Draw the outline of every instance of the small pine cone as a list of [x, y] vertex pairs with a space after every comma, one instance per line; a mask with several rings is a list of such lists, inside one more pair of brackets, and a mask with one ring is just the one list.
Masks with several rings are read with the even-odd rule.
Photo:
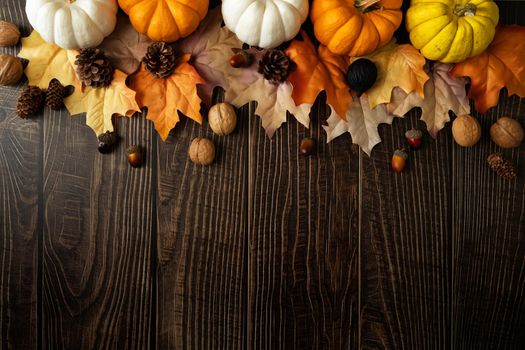
[[500, 153], [494, 153], [487, 158], [487, 162], [490, 168], [495, 172], [501, 177], [505, 179], [510, 180], [517, 178], [517, 168], [509, 161], [503, 158], [503, 155]]
[[282, 50], [268, 50], [259, 61], [259, 65], [258, 72], [264, 76], [264, 78], [274, 84], [278, 84], [284, 82], [293, 69], [295, 65]]
[[105, 55], [103, 50], [90, 48], [91, 49], [82, 49], [76, 57], [76, 62], [75, 60], [77, 74], [81, 82], [87, 86], [98, 88], [108, 86], [113, 79], [114, 69], [110, 62]]
[[38, 114], [42, 109], [44, 105], [45, 99], [45, 92], [36, 86], [25, 86], [18, 100], [17, 107], [17, 113], [21, 118], [26, 119], [34, 116]]
[[166, 78], [170, 76], [174, 70], [177, 58], [174, 49], [170, 46], [163, 42], [157, 42], [150, 45], [144, 58], [143, 57], [143, 62], [147, 71], [157, 78]]
[[66, 96], [66, 88], [62, 85], [58, 79], [52, 79], [49, 84], [46, 94], [46, 105], [50, 108], [54, 110], [61, 110], [64, 106], [64, 99]]

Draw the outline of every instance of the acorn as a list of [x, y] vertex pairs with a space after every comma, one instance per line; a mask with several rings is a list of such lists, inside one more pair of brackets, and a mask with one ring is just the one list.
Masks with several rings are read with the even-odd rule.
[[115, 147], [118, 140], [118, 138], [115, 132], [112, 132], [108, 131], [98, 136], [98, 151], [103, 154], [106, 154], [112, 152]]
[[129, 163], [132, 167], [137, 168], [141, 166], [142, 164], [142, 154], [140, 146], [132, 145], [128, 147], [127, 152], [127, 158]]
[[408, 155], [404, 149], [400, 149], [402, 150], [397, 150], [395, 151], [391, 161], [391, 168], [394, 172], [399, 173], [403, 172], [406, 166], [406, 162], [408, 158]]
[[315, 150], [316, 146], [316, 141], [312, 138], [306, 137], [308, 138], [304, 138], [301, 140], [299, 150], [301, 155], [308, 156], [312, 154]]
[[418, 149], [422, 146], [423, 140], [423, 133], [418, 129], [410, 129], [412, 130], [408, 130], [405, 134], [405, 137], [407, 142], [412, 149]]
[[353, 90], [357, 92], [358, 96], [360, 96], [369, 89], [373, 86], [376, 81], [378, 73], [377, 68], [373, 62], [365, 58], [361, 58], [354, 61], [348, 68], [346, 75], [346, 81], [349, 87]]
[[250, 66], [253, 62], [254, 60], [253, 55], [252, 55], [245, 50], [242, 50], [237, 53], [232, 56], [231, 56], [229, 61], [231, 66], [234, 68], [246, 68]]

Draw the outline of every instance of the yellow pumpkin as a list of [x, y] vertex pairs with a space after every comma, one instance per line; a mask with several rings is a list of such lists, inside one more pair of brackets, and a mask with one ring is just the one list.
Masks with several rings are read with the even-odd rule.
[[491, 0], [413, 0], [406, 16], [406, 22], [412, 44], [428, 59], [449, 63], [461, 62], [467, 58], [481, 54], [493, 40], [495, 33], [495, 28], [499, 19], [499, 13], [498, 6]]
[[198, 26], [207, 13], [209, 4], [209, 0], [118, 0], [119, 5], [125, 13], [129, 15], [131, 23], [137, 31], [146, 35], [153, 40], [157, 41], [172, 42], [191, 34]]
[[403, 0], [314, 0], [312, 4], [311, 17], [317, 39], [332, 52], [340, 55], [361, 56], [372, 52], [385, 45], [392, 39], [394, 32], [399, 26], [402, 20], [402, 13], [400, 9]]

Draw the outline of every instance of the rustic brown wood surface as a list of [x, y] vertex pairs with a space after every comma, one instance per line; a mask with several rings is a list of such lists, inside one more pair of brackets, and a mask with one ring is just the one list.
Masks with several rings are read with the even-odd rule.
[[[397, 176], [388, 169], [392, 150], [404, 146], [403, 131], [415, 126], [424, 129], [419, 110], [380, 128], [382, 141], [368, 158], [345, 135], [328, 144], [322, 128], [327, 118], [322, 96], [315, 106], [310, 130], [290, 118], [270, 141], [265, 135], [252, 105], [240, 109], [238, 129], [230, 137], [215, 137], [207, 126], [183, 120], [166, 142], [162, 142], [143, 115], [115, 121], [122, 142], [111, 156], [97, 153], [95, 136], [85, 124], [85, 117], [47, 111], [32, 121], [16, 117], [16, 101], [20, 87], [0, 87], [0, 349], [472, 349], [525, 349], [525, 175], [507, 183], [488, 170], [485, 157], [498, 150], [488, 137], [488, 128], [500, 115], [509, 115], [525, 124], [525, 100], [503, 94], [499, 106], [479, 117], [485, 135], [478, 146], [466, 150], [455, 145], [448, 125], [435, 141], [427, 137], [424, 148], [412, 153], [407, 172]], [[188, 161], [187, 150], [191, 139], [204, 136], [212, 138], [218, 147], [218, 159], [211, 167], [199, 167]], [[30, 31], [21, 0], [0, 0], [0, 19], [18, 22], [26, 36]], [[502, 22], [525, 24], [525, 2], [500, 2]], [[125, 159], [125, 147], [130, 144], [140, 144], [146, 152], [146, 164], [137, 170], [129, 167]], [[308, 135], [318, 141], [317, 153], [310, 157], [298, 156], [298, 142]], [[525, 147], [503, 152], [525, 172]], [[16, 54], [19, 48], [0, 48], [1, 53]]]

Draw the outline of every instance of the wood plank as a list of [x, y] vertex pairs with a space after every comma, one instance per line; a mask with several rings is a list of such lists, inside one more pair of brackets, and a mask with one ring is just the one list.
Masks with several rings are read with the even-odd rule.
[[[480, 143], [470, 150], [455, 146], [453, 150], [453, 240], [452, 245], [454, 253], [453, 276], [454, 291], [452, 309], [452, 325], [455, 349], [525, 349], [525, 167], [525, 145], [513, 150], [502, 150], [490, 141], [489, 128], [501, 116], [510, 116], [518, 120], [525, 128], [525, 99], [520, 99], [515, 96], [510, 98], [503, 92], [498, 106], [490, 110], [484, 115], [474, 114], [480, 121], [484, 135]], [[505, 181], [493, 173], [486, 165], [486, 159], [490, 153], [501, 152], [509, 159], [518, 164], [521, 175], [514, 181]], [[501, 23], [525, 25], [525, 2], [507, 3], [499, 3]]]
[[[42, 164], [42, 156], [40, 147], [42, 119], [22, 120], [16, 114], [16, 104], [21, 87], [28, 82], [25, 78], [17, 87], [0, 87], [0, 100], [3, 104], [0, 108], [0, 313], [0, 349], [35, 349], [38, 341], [37, 321], [38, 275], [38, 249], [41, 226], [39, 222], [39, 186]], [[16, 23], [21, 29], [23, 35], [29, 35], [30, 28], [24, 16], [23, 3], [17, 0], [0, 0], [0, 19]], [[0, 52], [4, 54], [16, 55], [20, 48], [20, 44], [16, 47], [0, 48]]]
[[[159, 349], [244, 349], [246, 341], [246, 310], [247, 220], [248, 180], [247, 163], [248, 141], [247, 134], [250, 112], [245, 107], [239, 114], [239, 124], [233, 134], [221, 137], [214, 135], [206, 122], [201, 126], [185, 118], [175, 129], [167, 142], [159, 141], [158, 150], [158, 244], [159, 255], [157, 324]], [[216, 144], [217, 155], [215, 163], [207, 167], [195, 165], [189, 159], [187, 154], [190, 143], [194, 137], [208, 137]]]
[[362, 153], [362, 190], [361, 269], [361, 319], [360, 349], [450, 349], [450, 269], [451, 251], [450, 247], [451, 193], [451, 136], [449, 127], [439, 133], [437, 140], [433, 140], [427, 135], [424, 148], [411, 152], [408, 167], [404, 173], [396, 174], [390, 170], [390, 159], [395, 149], [407, 146], [404, 140], [405, 131], [414, 127], [425, 130], [425, 124], [418, 120], [420, 112], [413, 111], [404, 119], [396, 118], [392, 126], [382, 125], [379, 129], [383, 142], [374, 149], [370, 158]]
[[[110, 155], [102, 155], [97, 150], [96, 136], [85, 124], [85, 116], [70, 117], [64, 112], [46, 111], [44, 118], [44, 201], [45, 211], [42, 280], [42, 304], [43, 349], [147, 349], [150, 345], [151, 257], [153, 210], [152, 182], [154, 158], [154, 139], [151, 125], [141, 114], [129, 120], [118, 118], [116, 127], [122, 139], [117, 150]], [[126, 161], [126, 146], [134, 143], [146, 148], [146, 164], [138, 169], [131, 168]]]
[[503, 115], [512, 116], [525, 125], [525, 101], [515, 97], [508, 99], [503, 96], [498, 107], [481, 116], [477, 114], [486, 135], [477, 146], [469, 150], [454, 146], [453, 199], [454, 214], [453, 227], [453, 245], [454, 251], [453, 280], [454, 292], [452, 305], [454, 344], [454, 349], [523, 349], [525, 344], [525, 258], [525, 167], [523, 163], [525, 158], [525, 144], [520, 148], [503, 152], [507, 158], [520, 165], [521, 176], [516, 181], [506, 181], [494, 174], [486, 165], [486, 159], [490, 153], [502, 151], [489, 140], [488, 132], [490, 125]]
[[[358, 149], [352, 146], [348, 138], [341, 138], [326, 145], [326, 134], [322, 127], [326, 118], [325, 107], [320, 110], [317, 105], [312, 113], [313, 119], [311, 129], [307, 130], [292, 118], [277, 131], [272, 140], [267, 139], [259, 118], [252, 117], [250, 129], [249, 177], [250, 182], [249, 217], [249, 349], [332, 349], [357, 348], [358, 232]], [[317, 153], [309, 157], [299, 156], [299, 141], [306, 136], [313, 137], [318, 143]]]

